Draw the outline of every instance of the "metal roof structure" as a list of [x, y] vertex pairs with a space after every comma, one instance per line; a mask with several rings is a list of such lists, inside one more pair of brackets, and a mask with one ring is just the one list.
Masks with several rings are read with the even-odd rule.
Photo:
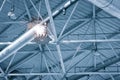
[[[119, 80], [120, 76], [120, 64], [119, 59], [120, 61], [120, 44], [119, 46], [120, 40], [120, 0], [0, 0], [0, 80]], [[34, 19], [42, 21], [39, 24], [47, 23], [47, 29], [50, 34], [54, 37], [54, 41], [50, 42], [48, 39], [49, 42], [44, 41], [40, 43], [35, 42], [31, 37], [34, 34], [30, 34], [33, 28], [31, 30], [27, 30], [28, 26], [28, 23]]]

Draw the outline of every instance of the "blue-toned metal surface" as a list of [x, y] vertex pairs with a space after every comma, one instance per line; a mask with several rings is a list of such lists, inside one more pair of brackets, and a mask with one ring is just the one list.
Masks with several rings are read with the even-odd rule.
[[[120, 1], [118, 0], [95, 0], [101, 2], [97, 6], [98, 2], [92, 2], [92, 0], [0, 0], [0, 51], [4, 50], [7, 46], [12, 45], [12, 42], [17, 39], [27, 31], [27, 23], [31, 21], [31, 19], [39, 19], [41, 16], [45, 22], [47, 20], [48, 28], [56, 37], [56, 41], [53, 43], [43, 44], [39, 44], [32, 41], [23, 47], [13, 55], [4, 61], [0, 63], [0, 80], [10, 80], [8, 79], [15, 80], [13, 79], [22, 80], [41, 80], [39, 79], [46, 80], [119, 80], [120, 70], [119, 62], [120, 58], [120, 50], [119, 46], [120, 40], [120, 19], [116, 17], [120, 15], [115, 15], [111, 12], [117, 13], [120, 8], [118, 4]], [[15, 10], [13, 11], [17, 18], [15, 20], [8, 17], [8, 11], [9, 13], [12, 7]], [[112, 10], [108, 9], [111, 5], [114, 6]], [[58, 14], [54, 16], [52, 14], [54, 12]], [[45, 18], [50, 17], [50, 21]], [[117, 10], [118, 11], [113, 11], [113, 9]], [[62, 4], [67, 3], [64, 5]], [[105, 8], [101, 7], [104, 6]]]

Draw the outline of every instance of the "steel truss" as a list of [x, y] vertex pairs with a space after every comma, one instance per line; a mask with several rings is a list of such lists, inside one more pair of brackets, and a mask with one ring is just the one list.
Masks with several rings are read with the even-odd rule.
[[[29, 75], [34, 76], [49, 75], [49, 76], [56, 75], [58, 75], [62, 76], [62, 75], [66, 74], [66, 76], [71, 76], [70, 79], [72, 76], [73, 75], [82, 75], [78, 77], [77, 78], [85, 77], [83, 76], [87, 75], [96, 75], [100, 74], [100, 75], [104, 74], [109, 75], [116, 75], [120, 74], [120, 72], [118, 71], [111, 72], [111, 71], [99, 72], [97, 71], [103, 69], [103, 68], [115, 63], [119, 61], [120, 58], [118, 54], [117, 57], [115, 56], [111, 58], [111, 61], [107, 60], [108, 61], [103, 61], [102, 64], [95, 64], [94, 62], [95, 66], [96, 67], [91, 66], [93, 67], [87, 67], [86, 71], [84, 72], [66, 72], [64, 65], [64, 61], [65, 62], [62, 57], [61, 52], [60, 45], [56, 43], [49, 43], [52, 44], [56, 45], [60, 60], [63, 73], [52, 73], [47, 69], [49, 72], [50, 73], [32, 73], [34, 72], [28, 73], [9, 73], [12, 72], [14, 70], [19, 66], [25, 61], [26, 61], [32, 57], [38, 54], [37, 53], [38, 52], [35, 52], [36, 54], [33, 55], [33, 54], [28, 57], [26, 57], [28, 58], [21, 61], [17, 64], [11, 68], [10, 68], [8, 73], [7, 76], [25, 76]], [[56, 41], [58, 41], [58, 42], [63, 44], [66, 43], [82, 43], [91, 42], [91, 43], [95, 42], [93, 43], [97, 42], [101, 43], [102, 42], [120, 42], [120, 39], [109, 39], [99, 40], [95, 39], [91, 40], [61, 40], [72, 32], [81, 27], [82, 27], [91, 21], [91, 18], [87, 18], [89, 19], [85, 19], [85, 21], [81, 24], [78, 22], [75, 28], [70, 27], [72, 28], [68, 31], [66, 31], [68, 30], [64, 31], [65, 29], [63, 29], [62, 33], [61, 31], [61, 36], [60, 34], [58, 38], [57, 39], [57, 35], [55, 31], [55, 26], [54, 24], [50, 24], [53, 25], [54, 32], [55, 38], [56, 36]], [[48, 11], [49, 15], [48, 19], [47, 17], [45, 20], [45, 21], [48, 20], [49, 17], [50, 21], [52, 21], [52, 23], [54, 23], [53, 19], [53, 15], [54, 15], [59, 12], [56, 9], [55, 13], [52, 15], [51, 11]], [[0, 45], [7, 45], [12, 44], [12, 42], [1, 42]], [[26, 44], [32, 45], [37, 43], [31, 42], [30, 42]], [[28, 10], [27, 7], [26, 8], [26, 10], [29, 15], [29, 19], [30, 17], [30, 15]], [[46, 5], [50, 4], [49, 3], [48, 0], [46, 0]], [[50, 6], [47, 6], [48, 10], [50, 10]], [[36, 9], [33, 3], [31, 2], [34, 8]], [[1, 77], [4, 72], [1, 70], [2, 73], [0, 75], [1, 75]], [[114, 50], [111, 46], [111, 48], [113, 51], [114, 53]], [[76, 77], [74, 77], [73, 80], [76, 79]], [[73, 56], [72, 58], [74, 59], [75, 57]], [[46, 61], [46, 64], [48, 67], [47, 63]], [[66, 3], [69, 4], [69, 3], [70, 2]], [[62, 10], [61, 7], [60, 10]], [[41, 15], [39, 14], [38, 14], [39, 16]], [[69, 18], [68, 21], [69, 23]], [[71, 66], [74, 67], [76, 66]], [[26, 6], [26, 4], [24, 5]], [[65, 4], [64, 6], [66, 6]], [[8, 23], [10, 23], [9, 21]], [[5, 24], [7, 24], [6, 22]], [[65, 28], [65, 26], [63, 27]], [[84, 68], [86, 68], [85, 66]], [[94, 14], [95, 16], [95, 13]]]

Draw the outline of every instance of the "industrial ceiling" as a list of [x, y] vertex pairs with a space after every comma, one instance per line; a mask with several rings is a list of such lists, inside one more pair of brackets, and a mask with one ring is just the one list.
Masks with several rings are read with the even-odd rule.
[[[119, 80], [120, 78], [120, 52], [119, 54], [120, 48], [120, 4], [120, 0], [0, 0], [0, 80]], [[32, 32], [33, 28], [29, 30], [28, 28], [28, 24], [34, 21], [39, 21], [35, 25], [39, 24], [43, 26], [43, 24], [47, 26], [47, 30], [45, 39], [41, 40], [38, 42], [33, 39], [34, 34], [33, 36]]]

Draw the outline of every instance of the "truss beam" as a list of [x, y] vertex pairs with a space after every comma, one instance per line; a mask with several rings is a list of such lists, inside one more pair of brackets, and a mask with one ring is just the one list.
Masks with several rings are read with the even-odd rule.
[[[120, 72], [81, 72], [79, 73], [67, 73], [68, 76], [73, 75], [119, 75], [120, 73]], [[47, 75], [62, 75], [62, 73], [11, 73], [7, 75], [10, 76], [30, 76], [28, 75], [34, 76]]]

